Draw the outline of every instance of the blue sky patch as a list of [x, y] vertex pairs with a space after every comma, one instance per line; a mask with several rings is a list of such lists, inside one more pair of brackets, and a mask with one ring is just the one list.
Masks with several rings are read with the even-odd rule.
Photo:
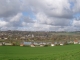
[[70, 2], [70, 7], [72, 10], [74, 6], [74, 2]]
[[26, 16], [27, 16], [34, 20], [35, 18], [36, 20], [36, 18], [33, 12], [29, 11], [30, 12], [23, 12], [23, 15]]

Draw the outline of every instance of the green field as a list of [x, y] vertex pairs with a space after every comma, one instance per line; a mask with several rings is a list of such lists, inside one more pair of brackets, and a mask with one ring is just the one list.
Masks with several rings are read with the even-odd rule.
[[30, 48], [32, 47], [27, 47], [13, 46], [0, 46], [0, 60], [80, 60], [80, 45], [64, 45], [66, 46], [62, 46], [48, 47], [36, 47]]

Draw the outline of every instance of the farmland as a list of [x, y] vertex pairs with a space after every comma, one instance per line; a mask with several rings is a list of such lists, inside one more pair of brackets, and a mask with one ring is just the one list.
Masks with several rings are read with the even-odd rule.
[[80, 45], [76, 44], [78, 45], [67, 45], [61, 46], [47, 47], [36, 47], [30, 48], [32, 47], [27, 47], [13, 46], [0, 46], [0, 60], [80, 60], [80, 55], [79, 57], [80, 53]]

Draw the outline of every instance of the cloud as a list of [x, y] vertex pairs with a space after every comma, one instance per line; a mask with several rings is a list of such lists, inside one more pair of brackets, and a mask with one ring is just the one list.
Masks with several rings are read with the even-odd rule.
[[8, 17], [16, 15], [17, 13], [21, 11], [21, 4], [20, 0], [0, 0], [0, 17], [4, 17], [2, 18], [7, 17]]
[[29, 3], [33, 11], [37, 13], [42, 12], [43, 12], [47, 15], [51, 17], [55, 17], [66, 18], [72, 18], [72, 13], [73, 15], [72, 9], [71, 11], [69, 0], [45, 0], [43, 1], [39, 0], [35, 0], [33, 1], [29, 0]]
[[46, 15], [43, 13], [38, 13], [36, 17], [38, 18], [36, 19], [40, 22], [39, 23], [50, 25], [59, 26], [67, 26], [71, 25], [71, 20], [69, 19], [64, 18], [60, 18], [56, 17], [58, 18], [52, 17], [50, 17]]
[[[80, 18], [79, 20], [80, 14], [80, 6], [79, 2], [80, 2], [79, 0], [42, 0], [44, 1], [40, 0], [33, 0], [35, 1], [31, 0], [0, 0], [0, 25], [1, 23], [0, 27], [1, 29], [6, 30], [10, 29], [14, 30], [18, 29], [19, 30], [32, 30], [30, 31], [35, 30], [33, 31], [39, 30], [37, 31], [41, 30], [39, 31], [45, 30], [43, 31], [47, 30], [50, 31], [48, 30], [55, 31], [69, 31], [73, 30], [71, 31], [79, 30], [80, 24]], [[24, 16], [23, 12], [27, 13]], [[79, 19], [76, 19], [77, 18]]]
[[23, 20], [24, 22], [29, 23], [34, 23], [34, 19], [33, 21], [32, 18], [25, 16], [24, 15]]
[[22, 15], [22, 13], [18, 13], [18, 14], [11, 18], [10, 21], [11, 22], [15, 22], [19, 21]]
[[0, 27], [3, 27], [7, 25], [8, 23], [8, 22], [0, 20]]
[[73, 22], [73, 26], [78, 27], [80, 27], [80, 20], [74, 20]]

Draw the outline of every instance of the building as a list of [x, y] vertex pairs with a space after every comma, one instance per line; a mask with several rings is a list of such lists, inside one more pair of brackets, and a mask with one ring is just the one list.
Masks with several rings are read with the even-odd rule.
[[12, 45], [12, 43], [5, 43], [5, 45]]
[[78, 44], [79, 43], [78, 40], [74, 40], [74, 44]]
[[55, 44], [51, 44], [51, 46], [55, 46]]
[[35, 47], [35, 45], [33, 44], [30, 45], [31, 47]]

